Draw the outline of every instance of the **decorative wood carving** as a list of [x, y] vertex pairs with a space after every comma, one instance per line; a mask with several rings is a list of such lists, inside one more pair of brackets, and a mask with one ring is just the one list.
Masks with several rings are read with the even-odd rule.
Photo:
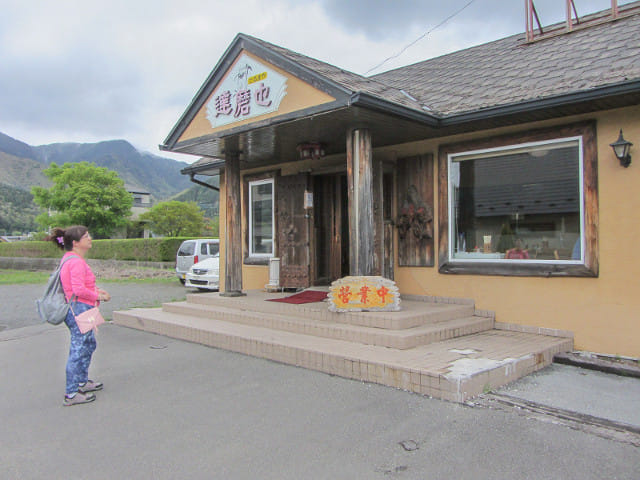
[[281, 259], [280, 268], [280, 286], [287, 288], [305, 288], [310, 286], [309, 218], [307, 218], [303, 202], [305, 190], [308, 186], [308, 174], [303, 174], [279, 177], [276, 180], [277, 223], [276, 227], [278, 255]]
[[433, 223], [434, 219], [433, 206], [433, 155], [427, 154], [421, 156], [399, 159], [398, 164], [397, 189], [398, 193], [398, 213], [396, 221], [398, 232], [398, 258], [400, 266], [434, 266], [434, 260]]

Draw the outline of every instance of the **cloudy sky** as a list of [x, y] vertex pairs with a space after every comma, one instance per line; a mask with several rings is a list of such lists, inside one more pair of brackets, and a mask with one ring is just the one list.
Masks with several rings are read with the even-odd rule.
[[[369, 74], [377, 73], [524, 31], [524, 0], [244, 0], [80, 0], [0, 0], [0, 132], [34, 145], [58, 142], [90, 142], [120, 138], [128, 140], [139, 149], [166, 156], [158, 148], [220, 57], [238, 32], [243, 32], [362, 75], [430, 31], [400, 55]], [[534, 0], [542, 22], [548, 24], [565, 19], [564, 0]], [[580, 15], [608, 8], [611, 0], [573, 0]], [[196, 158], [176, 154], [174, 158], [190, 162]], [[619, 0], [620, 6], [631, 1]]]

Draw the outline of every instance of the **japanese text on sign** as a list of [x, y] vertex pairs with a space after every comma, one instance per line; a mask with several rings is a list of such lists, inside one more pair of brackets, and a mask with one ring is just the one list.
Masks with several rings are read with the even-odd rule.
[[375, 311], [388, 310], [392, 311], [399, 310], [399, 292], [394, 282], [388, 279], [378, 276], [349, 276], [338, 280], [332, 283], [329, 294], [330, 304], [330, 310], [339, 312], [354, 311]]
[[272, 112], [277, 111], [281, 101], [286, 94], [286, 78], [246, 54], [242, 54], [214, 91], [207, 106], [207, 117], [213, 128], [220, 126]]

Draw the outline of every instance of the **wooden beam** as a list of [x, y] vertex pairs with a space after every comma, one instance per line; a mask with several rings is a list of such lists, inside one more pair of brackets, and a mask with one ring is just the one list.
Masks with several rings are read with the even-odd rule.
[[[350, 248], [350, 274], [360, 276], [376, 275], [376, 254], [374, 200], [375, 193], [381, 194], [380, 189], [374, 188], [374, 180], [371, 135], [370, 131], [366, 129], [354, 129], [347, 133], [348, 208], [349, 212]], [[381, 260], [378, 260], [378, 268]]]
[[227, 151], [225, 155], [225, 172], [226, 216], [225, 241], [225, 278], [224, 291], [220, 296], [242, 296], [242, 251], [241, 208], [241, 189], [239, 159], [239, 154], [235, 151]]

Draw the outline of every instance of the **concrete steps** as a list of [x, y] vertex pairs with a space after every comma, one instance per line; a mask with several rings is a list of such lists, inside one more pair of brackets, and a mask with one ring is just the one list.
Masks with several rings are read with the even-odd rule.
[[[317, 302], [299, 305], [277, 302], [265, 301], [257, 306], [253, 301], [243, 302], [243, 298], [223, 297], [216, 293], [210, 294], [193, 294], [187, 295], [186, 303], [193, 304], [232, 308], [236, 310], [248, 311], [252, 310], [260, 312], [302, 317], [310, 319], [368, 327], [398, 330], [454, 319], [473, 316], [475, 311], [473, 302], [465, 301], [458, 303], [443, 303], [408, 300], [402, 300], [402, 310], [398, 312], [365, 312], [337, 313], [328, 311], [326, 302]], [[260, 298], [274, 298], [283, 294], [262, 294]]]
[[[435, 342], [492, 329], [494, 323], [492, 318], [471, 316], [450, 319], [439, 310], [433, 318], [427, 315], [420, 316], [421, 325], [400, 329], [392, 329], [363, 326], [357, 324], [340, 322], [340, 314], [333, 313], [329, 316], [330, 320], [319, 320], [302, 316], [298, 311], [296, 314], [268, 313], [188, 302], [176, 302], [163, 305], [164, 312], [226, 321], [321, 337], [400, 349], [406, 349]], [[410, 322], [403, 322], [403, 325], [418, 323], [414, 317]], [[453, 309], [446, 313], [457, 311], [467, 313], [465, 309]]]
[[550, 364], [555, 354], [573, 349], [573, 339], [539, 334], [494, 329], [493, 317], [473, 316], [473, 304], [449, 304], [433, 302], [402, 301], [402, 312], [330, 314], [323, 303], [295, 305], [264, 301], [274, 296], [259, 292], [248, 292], [247, 297], [227, 298], [214, 294], [189, 295], [186, 302], [167, 303], [160, 309], [136, 309], [113, 313], [114, 323], [163, 335], [359, 380], [378, 383], [451, 401], [462, 402], [489, 389], [496, 388]]

